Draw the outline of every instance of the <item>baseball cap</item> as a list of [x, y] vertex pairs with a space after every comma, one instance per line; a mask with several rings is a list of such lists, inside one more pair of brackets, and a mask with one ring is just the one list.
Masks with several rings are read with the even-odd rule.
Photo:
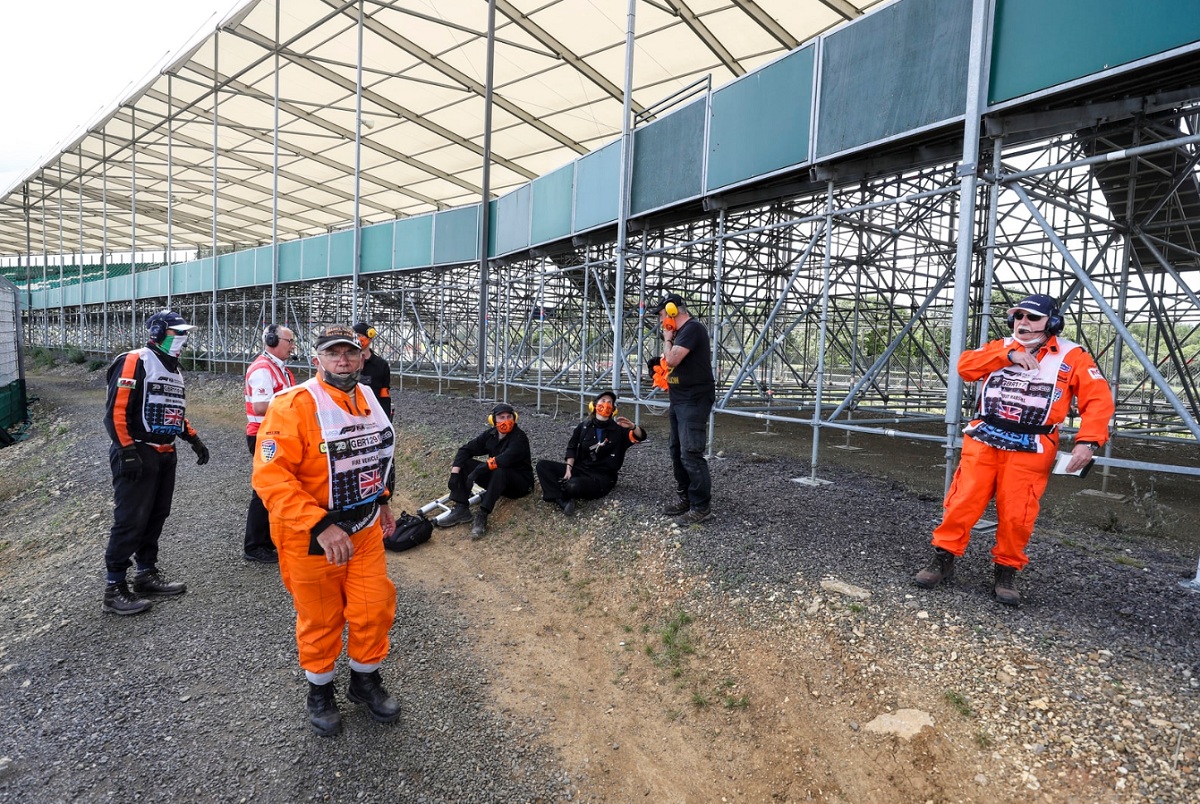
[[345, 344], [361, 350], [361, 345], [355, 332], [350, 326], [335, 324], [326, 327], [319, 331], [315, 340], [315, 350], [320, 351], [336, 344]]
[[492, 411], [492, 416], [495, 417], [506, 413], [511, 415], [515, 415], [516, 411], [510, 404], [502, 402], [495, 405]]
[[192, 325], [188, 324], [184, 318], [178, 313], [172, 310], [163, 310], [153, 315], [147, 320], [146, 325], [148, 330], [153, 330], [155, 326], [161, 324], [166, 329], [173, 329], [181, 332], [185, 332], [195, 327]]
[[372, 330], [374, 329], [370, 324], [363, 322], [358, 322], [353, 325], [354, 332], [361, 336], [374, 337]]
[[661, 313], [668, 303], [672, 303], [679, 307], [685, 306], [683, 298], [679, 294], [671, 293], [663, 297], [654, 308], [652, 308], [649, 312], [654, 315]]
[[1006, 314], [1010, 316], [1019, 310], [1045, 317], [1049, 317], [1057, 311], [1057, 304], [1053, 298], [1047, 295], [1041, 294], [1035, 294], [1026, 297], [1014, 307], [1009, 308]]

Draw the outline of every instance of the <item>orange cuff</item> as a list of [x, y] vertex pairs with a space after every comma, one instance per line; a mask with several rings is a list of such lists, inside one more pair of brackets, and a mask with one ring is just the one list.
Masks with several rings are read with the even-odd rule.
[[495, 457], [490, 457], [487, 462], [487, 465], [490, 470], [495, 470], [497, 467], [497, 462]]

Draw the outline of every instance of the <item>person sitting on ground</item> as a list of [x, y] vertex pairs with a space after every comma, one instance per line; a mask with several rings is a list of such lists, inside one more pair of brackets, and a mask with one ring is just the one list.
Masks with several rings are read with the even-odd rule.
[[589, 404], [590, 416], [576, 426], [568, 442], [564, 462], [542, 459], [537, 462], [536, 471], [542, 489], [544, 501], [558, 505], [566, 516], [574, 516], [577, 500], [594, 500], [606, 496], [615, 486], [629, 446], [646, 441], [647, 435], [643, 428], [624, 417], [616, 417], [617, 394], [612, 391], [603, 391]]
[[[488, 518], [501, 496], [515, 499], [526, 496], [532, 491], [534, 480], [529, 439], [517, 424], [518, 417], [514, 408], [506, 403], [498, 403], [488, 418], [489, 428], [459, 448], [454, 459], [448, 483], [450, 498], [456, 506], [438, 522], [444, 528], [472, 520], [469, 506], [471, 491], [476, 484], [485, 489], [474, 517], [470, 538], [477, 539], [485, 536]], [[488, 455], [486, 463], [474, 459], [479, 455]]]

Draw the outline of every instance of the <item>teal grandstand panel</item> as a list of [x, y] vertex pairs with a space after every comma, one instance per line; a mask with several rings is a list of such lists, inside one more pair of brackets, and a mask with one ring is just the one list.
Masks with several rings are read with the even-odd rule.
[[535, 245], [548, 243], [568, 237], [572, 231], [572, 196], [574, 188], [575, 164], [571, 164], [532, 181], [531, 244]]
[[256, 264], [259, 248], [246, 251], [236, 252], [236, 270], [234, 280], [234, 287], [245, 287], [254, 285], [256, 280]]
[[84, 284], [84, 304], [97, 304], [105, 301], [104, 297], [105, 285], [104, 281], [94, 281]]
[[440, 265], [472, 262], [479, 259], [479, 228], [480, 204], [475, 204], [470, 206], [439, 212], [434, 215], [434, 255], [433, 264]]
[[997, 0], [994, 30], [989, 99], [994, 104], [1086, 76], [1165, 51], [1200, 41], [1200, 3], [1195, 0], [1146, 0], [1137, 3], [1126, 0]]
[[238, 254], [225, 254], [218, 257], [218, 266], [217, 275], [218, 289], [229, 289], [237, 286], [237, 263], [239, 256]]
[[301, 278], [306, 280], [326, 277], [328, 273], [329, 249], [329, 235], [319, 235], [312, 237], [305, 238], [298, 242], [302, 245], [302, 257]]
[[580, 232], [614, 222], [618, 214], [621, 146], [619, 140], [579, 158], [576, 163], [576, 178], [574, 222], [574, 232]]
[[880, 9], [826, 36], [822, 46], [816, 152], [818, 158], [889, 139], [962, 116], [965, 110], [972, 4], [963, 0], [906, 0]]
[[489, 253], [493, 255], [502, 255], [526, 249], [530, 244], [530, 222], [532, 207], [532, 186], [526, 183], [514, 191], [498, 199], [491, 207], [490, 224]]
[[[329, 235], [329, 276], [352, 276], [354, 267], [354, 233], [352, 229], [333, 233]], [[368, 230], [378, 227], [367, 227], [360, 232], [365, 243]]]
[[187, 263], [173, 263], [168, 269], [171, 283], [170, 287], [172, 294], [181, 294], [191, 292], [187, 287]]
[[296, 281], [302, 278], [302, 269], [304, 240], [293, 240], [279, 244], [279, 266], [278, 279], [279, 283]]
[[634, 132], [631, 214], [639, 214], [699, 196], [702, 192], [706, 103], [706, 98], [702, 98], [638, 129]]
[[80, 291], [81, 286], [78, 284], [68, 285], [62, 288], [62, 304], [73, 307], [79, 306], [81, 294]]
[[132, 295], [131, 277], [127, 275], [113, 277], [108, 280], [108, 292], [107, 296], [109, 301], [118, 301], [129, 300]]
[[212, 268], [213, 262], [211, 258], [200, 259], [187, 263], [187, 282], [188, 292], [213, 291], [213, 277]]
[[[361, 262], [360, 269], [361, 273], [381, 272], [392, 270], [393, 242], [395, 231], [395, 221], [363, 227], [360, 232]], [[350, 266], [347, 275], [352, 273], [353, 253], [353, 231], [339, 234], [350, 234], [349, 250], [346, 252], [350, 259]]]
[[807, 162], [809, 158], [810, 131], [816, 47], [810, 46], [799, 50], [714, 92], [711, 97], [706, 187], [710, 191]]
[[394, 231], [393, 264], [396, 269], [428, 266], [433, 264], [433, 214], [401, 219], [396, 221]]
[[269, 286], [273, 284], [274, 266], [275, 259], [274, 255], [275, 251], [273, 246], [269, 245], [253, 249], [254, 259], [254, 280], [252, 284]]

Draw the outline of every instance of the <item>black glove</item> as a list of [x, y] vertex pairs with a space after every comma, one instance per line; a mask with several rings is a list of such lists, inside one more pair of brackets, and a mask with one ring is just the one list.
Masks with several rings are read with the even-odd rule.
[[134, 480], [141, 476], [143, 468], [143, 462], [135, 446], [120, 447], [117, 468], [117, 475], [121, 478], [130, 480]]
[[197, 456], [197, 465], [201, 466], [207, 464], [210, 458], [210, 452], [198, 436], [195, 436], [190, 442], [191, 448]]

